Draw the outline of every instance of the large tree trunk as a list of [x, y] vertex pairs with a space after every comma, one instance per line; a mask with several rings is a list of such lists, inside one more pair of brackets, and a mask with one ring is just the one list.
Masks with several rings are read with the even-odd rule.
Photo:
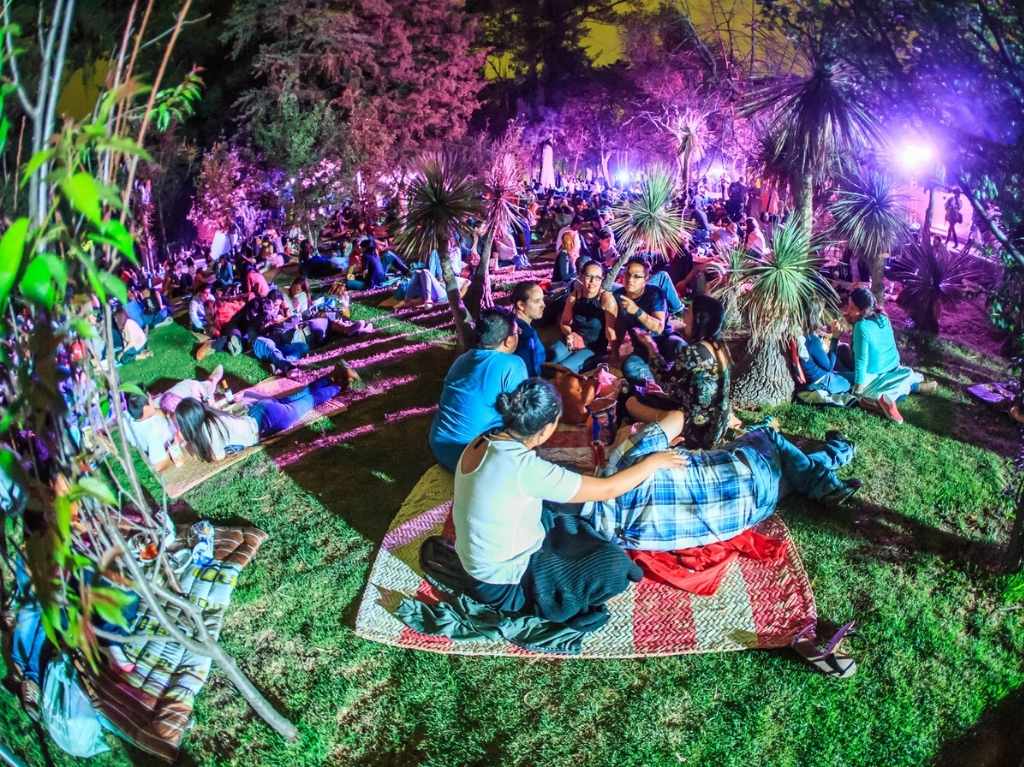
[[453, 315], [457, 347], [460, 352], [465, 350], [469, 347], [467, 328], [458, 284], [446, 243], [444, 247], [443, 256], [440, 246], [438, 250], [440, 258], [442, 271], [445, 283], [446, 292]]
[[685, 210], [690, 198], [690, 182], [691, 160], [692, 153], [690, 147], [687, 147], [683, 155], [681, 179], [683, 194], [683, 210]]
[[799, 224], [810, 236], [813, 232], [813, 177], [808, 173], [799, 178], [794, 185], [795, 214]]
[[480, 313], [485, 309], [495, 306], [491, 289], [490, 270], [490, 263], [493, 246], [493, 231], [489, 231], [485, 236], [482, 246], [479, 252], [479, 260], [465, 297], [465, 305], [474, 321], [479, 321]]
[[884, 268], [888, 253], [879, 253], [870, 259], [871, 285], [871, 289], [877, 302], [881, 305], [885, 303]]
[[794, 382], [778, 339], [769, 339], [757, 342], [752, 339], [749, 343], [747, 357], [737, 374], [732, 396], [733, 402], [741, 405], [770, 406], [784, 404], [791, 401], [795, 388]]

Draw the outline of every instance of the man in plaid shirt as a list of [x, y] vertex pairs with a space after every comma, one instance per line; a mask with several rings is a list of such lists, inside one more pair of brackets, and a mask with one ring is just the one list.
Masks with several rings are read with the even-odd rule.
[[[834, 471], [852, 460], [855, 446], [836, 432], [829, 432], [824, 450], [807, 455], [772, 427], [765, 425], [755, 427], [723, 449], [690, 452], [676, 447], [689, 461], [682, 469], [659, 470], [640, 486], [612, 500], [584, 503], [582, 514], [602, 536], [630, 550], [671, 551], [725, 541], [756, 525], [773, 513], [779, 499], [790, 490], [822, 502], [836, 504], [850, 497], [860, 486], [859, 480], [839, 480]], [[683, 427], [683, 414], [676, 410], [659, 422], [647, 425], [612, 451], [600, 475], [608, 476], [635, 463], [648, 454], [668, 449]]]

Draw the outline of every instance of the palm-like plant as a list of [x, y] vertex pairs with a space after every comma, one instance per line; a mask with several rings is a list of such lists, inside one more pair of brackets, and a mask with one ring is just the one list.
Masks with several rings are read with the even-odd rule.
[[496, 153], [493, 162], [485, 171], [482, 187], [484, 235], [479, 250], [479, 261], [466, 296], [466, 305], [473, 317], [478, 320], [481, 309], [493, 307], [490, 282], [490, 266], [493, 241], [496, 233], [508, 231], [512, 226], [519, 226], [522, 219], [522, 211], [519, 205], [518, 190], [520, 185], [521, 169], [516, 155], [507, 149]]
[[837, 239], [846, 240], [855, 254], [864, 256], [870, 265], [872, 291], [879, 302], [884, 302], [884, 267], [886, 258], [896, 244], [905, 238], [909, 230], [904, 196], [896, 192], [890, 178], [876, 171], [863, 172], [845, 176], [829, 209], [833, 219], [833, 231]]
[[439, 255], [447, 294], [454, 318], [457, 344], [464, 350], [468, 345], [467, 329], [458, 284], [449, 253], [449, 241], [458, 232], [468, 230], [470, 218], [481, 216], [481, 192], [479, 183], [471, 176], [456, 157], [448, 154], [426, 156], [409, 188], [407, 207], [396, 242], [401, 250], [413, 259], [425, 259], [435, 248]]
[[744, 286], [747, 282], [745, 272], [748, 262], [748, 257], [745, 249], [738, 247], [727, 251], [716, 251], [711, 262], [704, 267], [704, 272], [708, 279], [706, 289], [710, 295], [722, 302], [725, 309], [725, 325], [727, 329], [735, 329], [740, 323], [739, 298]]
[[620, 255], [604, 279], [603, 289], [611, 290], [625, 263], [634, 255], [641, 252], [654, 252], [669, 255], [680, 248], [684, 226], [682, 210], [675, 202], [676, 185], [672, 173], [662, 166], [655, 166], [648, 173], [637, 194], [627, 198], [612, 211], [612, 226]]
[[829, 310], [837, 310], [838, 296], [820, 272], [820, 260], [817, 255], [822, 243], [814, 241], [800, 224], [792, 220], [774, 230], [772, 237], [772, 253], [764, 257], [751, 257], [741, 272], [743, 282], [750, 286], [739, 297], [739, 307], [749, 327], [750, 336], [745, 363], [739, 371], [733, 392], [737, 402], [762, 405], [781, 404], [790, 400], [795, 387], [782, 352], [782, 344], [790, 337], [802, 332], [809, 322], [813, 307], [823, 302]]
[[770, 117], [772, 140], [770, 162], [785, 167], [791, 188], [794, 192], [799, 223], [810, 233], [812, 229], [814, 186], [849, 167], [856, 153], [878, 135], [876, 122], [863, 104], [853, 84], [853, 78], [848, 69], [820, 52], [808, 53], [811, 75], [802, 78], [792, 77], [776, 80], [754, 91], [743, 106], [742, 113], [748, 116], [766, 112]]
[[965, 252], [951, 251], [941, 244], [936, 246], [913, 239], [897, 254], [892, 273], [903, 287], [897, 302], [905, 308], [918, 329], [932, 333], [938, 333], [941, 312], [967, 297], [979, 288], [979, 283], [985, 279], [984, 269], [977, 260]]

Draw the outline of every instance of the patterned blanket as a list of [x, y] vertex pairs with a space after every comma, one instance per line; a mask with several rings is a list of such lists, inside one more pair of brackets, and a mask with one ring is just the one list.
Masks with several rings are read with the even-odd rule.
[[[210, 658], [194, 654], [174, 642], [153, 641], [140, 645], [126, 644], [122, 646], [130, 662], [135, 664], [135, 670], [128, 675], [101, 663], [97, 673], [85, 666], [79, 668], [84, 685], [97, 710], [107, 718], [121, 736], [137, 747], [167, 762], [175, 761], [183, 734], [190, 721], [195, 698], [208, 678], [212, 663]], [[181, 585], [189, 600], [201, 608], [208, 631], [215, 637], [219, 636], [227, 607], [241, 571], [253, 557], [268, 535], [254, 528], [216, 528], [215, 561], [206, 567], [191, 566], [181, 578]], [[166, 634], [148, 610], [141, 608], [135, 630], [136, 634]]]
[[[732, 562], [714, 596], [698, 596], [646, 579], [607, 603], [612, 618], [606, 626], [584, 639], [580, 657], [618, 658], [699, 653], [786, 646], [801, 629], [817, 620], [812, 588], [788, 530], [778, 517], [772, 517], [756, 529], [770, 537], [789, 540], [786, 557], [778, 562], [760, 562], [741, 558]], [[451, 511], [452, 475], [436, 466], [427, 471], [405, 501], [385, 537], [371, 571], [356, 620], [355, 632], [365, 639], [402, 647], [449, 654], [523, 656], [535, 655], [508, 642], [488, 640], [456, 642], [447, 638], [421, 634], [405, 626], [392, 614], [400, 600], [410, 594], [429, 602], [443, 597], [423, 577], [417, 553], [424, 538], [440, 534]], [[581, 471], [593, 471], [594, 459], [590, 428], [561, 426], [552, 441], [539, 451], [546, 459], [570, 464]]]

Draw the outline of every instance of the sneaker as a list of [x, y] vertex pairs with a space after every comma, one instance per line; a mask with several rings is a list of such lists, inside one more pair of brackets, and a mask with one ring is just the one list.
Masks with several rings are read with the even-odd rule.
[[155, 328], [163, 327], [170, 324], [174, 324], [174, 316], [169, 315], [154, 325]]
[[840, 486], [821, 498], [821, 503], [831, 506], [837, 506], [847, 501], [851, 498], [860, 490], [863, 485], [862, 481], [856, 478], [851, 478], [841, 482]]
[[892, 421], [896, 423], [902, 424], [904, 420], [895, 403], [884, 395], [879, 398], [877, 402], [880, 409], [883, 414]]
[[926, 395], [934, 394], [937, 390], [938, 386], [936, 381], [932, 380], [926, 380], [919, 384], [915, 393]]

